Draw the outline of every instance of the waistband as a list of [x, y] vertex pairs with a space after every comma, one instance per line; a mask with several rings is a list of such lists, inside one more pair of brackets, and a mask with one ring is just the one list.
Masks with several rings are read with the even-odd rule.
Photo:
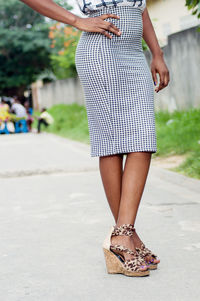
[[118, 12], [122, 12], [126, 13], [128, 11], [138, 11], [142, 13], [142, 10], [140, 8], [129, 5], [120, 5], [116, 6], [112, 6], [104, 7], [97, 9], [91, 10], [87, 12], [87, 16], [91, 17], [92, 16], [97, 16], [103, 14], [110, 13], [114, 14]]

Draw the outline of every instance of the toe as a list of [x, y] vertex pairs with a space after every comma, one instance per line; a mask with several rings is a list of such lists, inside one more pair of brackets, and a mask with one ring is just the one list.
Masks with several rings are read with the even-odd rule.
[[144, 271], [148, 270], [148, 266], [147, 265], [143, 265], [141, 266], [140, 267], [140, 271]]
[[153, 263], [157, 264], [161, 262], [160, 261], [159, 259], [155, 259], [154, 258]]

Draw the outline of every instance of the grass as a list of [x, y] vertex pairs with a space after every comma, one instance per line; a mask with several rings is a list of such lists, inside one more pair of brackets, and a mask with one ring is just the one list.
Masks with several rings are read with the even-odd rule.
[[[177, 168], [175, 170], [191, 177], [200, 178], [200, 109], [191, 109], [187, 111], [176, 111], [172, 113], [166, 112], [156, 112], [157, 145], [158, 147], [157, 153], [153, 156], [163, 156], [188, 154], [186, 160]], [[87, 143], [89, 143], [89, 138], [87, 116], [85, 106], [81, 106], [77, 104], [73, 104], [67, 105], [62, 104], [54, 106], [48, 110], [55, 120], [54, 124], [49, 127], [47, 131], [61, 136]]]
[[56, 105], [49, 109], [48, 111], [53, 117], [55, 121], [52, 125], [47, 128], [46, 131], [49, 132], [68, 138], [86, 143], [89, 143], [89, 137], [88, 126], [87, 115], [85, 107], [74, 103], [75, 104], [66, 105], [62, 104]]
[[157, 112], [156, 115], [157, 140], [158, 144], [158, 150], [155, 156], [160, 156], [179, 155], [186, 154], [187, 156], [185, 161], [178, 167], [173, 169], [174, 170], [182, 173], [188, 176], [200, 179], [200, 109], [191, 109], [187, 111], [176, 111], [172, 113], [166, 112]]

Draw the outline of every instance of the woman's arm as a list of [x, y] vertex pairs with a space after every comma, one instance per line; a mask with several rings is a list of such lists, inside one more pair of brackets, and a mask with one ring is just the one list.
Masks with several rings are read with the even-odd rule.
[[99, 32], [103, 34], [109, 38], [113, 38], [112, 37], [107, 31], [113, 32], [117, 35], [121, 34], [119, 30], [112, 22], [108, 22], [103, 19], [105, 19], [110, 17], [118, 20], [119, 16], [112, 14], [104, 14], [98, 17], [86, 18], [82, 18], [77, 16], [65, 9], [55, 3], [54, 1], [50, 0], [20, 0], [41, 14], [50, 18], [66, 24], [68, 24], [75, 27], [80, 30], [84, 31], [95, 32]]
[[151, 69], [152, 75], [155, 85], [159, 84], [158, 83], [157, 78], [157, 74], [158, 72], [160, 78], [160, 82], [158, 87], [156, 87], [155, 91], [158, 92], [164, 88], [168, 85], [170, 79], [169, 76], [169, 71], [165, 63], [163, 56], [163, 52], [160, 47], [157, 38], [151, 21], [149, 16], [147, 8], [146, 7], [143, 13], [143, 37], [144, 39], [151, 51], [152, 55]]

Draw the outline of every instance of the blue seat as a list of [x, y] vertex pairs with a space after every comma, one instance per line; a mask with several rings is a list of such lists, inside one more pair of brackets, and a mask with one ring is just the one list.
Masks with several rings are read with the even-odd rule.
[[7, 126], [7, 122], [4, 122], [4, 129], [1, 130], [0, 128], [0, 134], [9, 134], [10, 132], [8, 130]]
[[25, 119], [21, 119], [23, 120], [19, 120], [15, 122], [15, 133], [28, 133], [28, 128], [27, 123]]

